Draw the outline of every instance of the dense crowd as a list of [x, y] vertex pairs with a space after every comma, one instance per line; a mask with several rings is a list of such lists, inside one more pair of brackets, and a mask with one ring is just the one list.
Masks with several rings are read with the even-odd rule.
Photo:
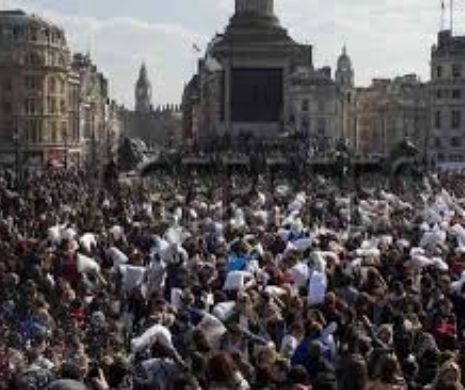
[[465, 208], [465, 175], [459, 174], [426, 177], [416, 181], [400, 179], [389, 182], [380, 176], [359, 177], [355, 184], [317, 177], [299, 181], [281, 176], [274, 185], [242, 175], [220, 179], [198, 177], [183, 181], [161, 176], [148, 185], [136, 179], [104, 185], [81, 172], [53, 170], [33, 174], [19, 187], [7, 171], [0, 178], [0, 389], [165, 389], [169, 390], [276, 389], [305, 390], [462, 389], [465, 382]]

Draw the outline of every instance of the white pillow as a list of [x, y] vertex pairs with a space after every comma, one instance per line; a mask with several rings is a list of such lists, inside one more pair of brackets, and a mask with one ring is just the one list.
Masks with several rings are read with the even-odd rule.
[[77, 269], [79, 273], [84, 273], [84, 274], [92, 272], [99, 273], [100, 273], [100, 265], [93, 259], [79, 253], [77, 255]]
[[137, 353], [143, 351], [158, 342], [165, 347], [173, 350], [172, 337], [171, 332], [164, 326], [157, 324], [146, 330], [141, 336], [131, 339], [131, 349], [133, 353]]

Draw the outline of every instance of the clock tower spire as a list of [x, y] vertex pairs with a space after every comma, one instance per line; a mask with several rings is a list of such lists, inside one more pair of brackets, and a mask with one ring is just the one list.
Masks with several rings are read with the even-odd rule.
[[141, 67], [135, 89], [135, 112], [149, 113], [152, 109], [152, 101], [151, 103], [152, 95], [152, 89], [151, 84], [148, 78], [147, 70], [144, 62]]

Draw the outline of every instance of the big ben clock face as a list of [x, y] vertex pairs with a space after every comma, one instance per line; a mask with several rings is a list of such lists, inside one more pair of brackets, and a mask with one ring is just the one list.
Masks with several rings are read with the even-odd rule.
[[143, 98], [147, 96], [150, 96], [150, 90], [149, 88], [139, 87], [137, 90], [137, 96], [141, 98]]

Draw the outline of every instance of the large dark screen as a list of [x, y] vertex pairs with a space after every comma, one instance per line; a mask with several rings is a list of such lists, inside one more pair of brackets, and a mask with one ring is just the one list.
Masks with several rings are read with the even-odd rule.
[[282, 94], [283, 90], [282, 69], [262, 69], [240, 68], [232, 68], [231, 87], [231, 120], [234, 122], [275, 122], [280, 120], [283, 99]]

